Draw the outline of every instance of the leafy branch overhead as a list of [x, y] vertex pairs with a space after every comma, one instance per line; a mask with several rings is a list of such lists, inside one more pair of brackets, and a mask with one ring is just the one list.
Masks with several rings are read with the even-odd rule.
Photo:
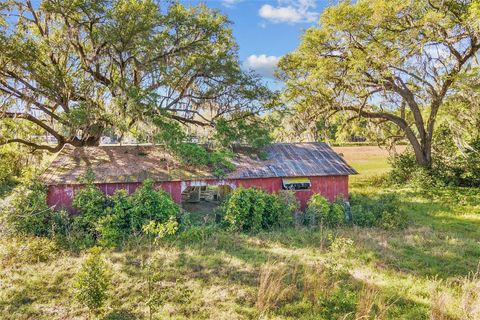
[[307, 30], [298, 49], [281, 60], [279, 76], [287, 82], [286, 97], [295, 102], [302, 112], [307, 112], [314, 117], [328, 117], [338, 113], [347, 113], [353, 118], [361, 117], [368, 119], [371, 123], [389, 129], [392, 139], [406, 138], [414, 149], [417, 163], [426, 166], [431, 166], [432, 141], [438, 114], [449, 97], [457, 91], [458, 79], [477, 65], [475, 58], [480, 50], [479, 18], [480, 14], [480, 5], [478, 1], [457, 1], [441, 0], [421, 1], [379, 0], [361, 0], [356, 2], [344, 1], [325, 10], [321, 17], [319, 26]]
[[[0, 123], [12, 119], [17, 126], [29, 124], [36, 130], [35, 134], [21, 136], [0, 131], [0, 143], [23, 143], [35, 149], [58, 151], [66, 143], [78, 146], [97, 145], [103, 133], [112, 132], [121, 135], [133, 129], [139, 124], [150, 124], [153, 117], [160, 115], [185, 125], [207, 126], [214, 127], [216, 118], [229, 118], [240, 110], [243, 114], [255, 115], [264, 108], [271, 97], [271, 92], [260, 84], [256, 75], [244, 73], [238, 63], [237, 48], [226, 17], [202, 5], [187, 8], [178, 3], [167, 3], [150, 0], [142, 1], [107, 0], [75, 1], [43, 0], [37, 7], [28, 1], [8, 1], [1, 9], [0, 51]], [[55, 138], [57, 145], [49, 145], [34, 141], [32, 137], [46, 134]]]

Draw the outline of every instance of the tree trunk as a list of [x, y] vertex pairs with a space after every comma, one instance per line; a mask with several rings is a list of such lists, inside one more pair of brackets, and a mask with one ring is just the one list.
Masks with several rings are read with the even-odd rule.
[[100, 135], [98, 136], [90, 136], [83, 140], [84, 144], [82, 145], [87, 146], [98, 146], [100, 143], [101, 137]]
[[416, 140], [416, 138], [414, 142], [409, 139], [413, 148], [415, 155], [417, 164], [423, 167], [427, 168], [431, 168], [432, 163], [431, 150], [431, 138], [428, 138], [426, 142], [421, 144]]
[[95, 146], [99, 146], [101, 138], [101, 135], [89, 135], [91, 136], [82, 137], [82, 139], [80, 139], [76, 137], [69, 141], [66, 142], [76, 147]]

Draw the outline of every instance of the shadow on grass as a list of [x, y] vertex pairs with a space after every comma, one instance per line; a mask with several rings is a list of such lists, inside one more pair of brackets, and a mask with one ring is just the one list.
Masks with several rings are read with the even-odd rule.
[[[361, 233], [353, 236], [356, 243], [366, 256], [374, 256], [378, 266], [390, 268], [399, 271], [425, 277], [437, 277], [444, 279], [455, 277], [463, 277], [475, 270], [480, 260], [480, 247], [477, 243], [480, 239], [480, 220], [463, 216], [464, 212], [456, 213], [457, 208], [454, 204], [415, 200], [407, 201], [403, 200], [403, 205], [407, 211], [412, 222], [411, 226], [407, 230], [391, 232], [374, 229], [365, 229], [369, 236]], [[348, 238], [349, 233], [346, 229], [343, 233]]]
[[104, 320], [134, 320], [139, 319], [132, 313], [127, 310], [114, 310], [107, 314], [103, 319]]

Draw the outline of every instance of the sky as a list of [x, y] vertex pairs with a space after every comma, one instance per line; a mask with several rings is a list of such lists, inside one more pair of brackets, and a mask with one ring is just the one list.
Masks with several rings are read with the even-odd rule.
[[301, 36], [304, 30], [317, 24], [320, 12], [333, 2], [330, 0], [211, 0], [181, 0], [186, 5], [194, 5], [201, 2], [212, 8], [218, 9], [226, 15], [232, 23], [233, 34], [239, 46], [239, 56], [244, 68], [254, 70], [264, 78], [268, 84], [274, 87], [282, 86], [277, 82], [273, 80], [273, 72], [280, 57], [293, 50], [299, 45]]

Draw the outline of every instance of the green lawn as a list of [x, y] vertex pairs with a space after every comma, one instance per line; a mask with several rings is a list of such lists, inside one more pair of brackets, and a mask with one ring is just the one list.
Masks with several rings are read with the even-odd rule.
[[[476, 270], [480, 257], [480, 195], [478, 190], [445, 189], [426, 197], [422, 191], [407, 188], [385, 189], [372, 183], [371, 176], [388, 171], [388, 163], [384, 157], [367, 164], [364, 160], [351, 163], [361, 174], [351, 178], [351, 191], [364, 193], [393, 192], [399, 194], [411, 220], [410, 227], [403, 231], [389, 231], [351, 227], [322, 232], [305, 228], [261, 233], [257, 235], [232, 234], [209, 227], [198, 227], [164, 242], [151, 251], [142, 238], [119, 251], [107, 251], [103, 254], [111, 266], [113, 277], [109, 301], [100, 318], [111, 319], [148, 319], [147, 301], [151, 301], [155, 308], [153, 319], [376, 319], [467, 319], [458, 309], [480, 302], [477, 297], [467, 295], [469, 286], [478, 294], [479, 280], [466, 282], [463, 288], [464, 278]], [[73, 301], [72, 279], [86, 255], [61, 251], [48, 241], [3, 238], [0, 244], [0, 311], [1, 319], [87, 319], [90, 313]], [[153, 289], [149, 299], [147, 295], [147, 276], [152, 277]], [[471, 319], [478, 319], [478, 309]]]

